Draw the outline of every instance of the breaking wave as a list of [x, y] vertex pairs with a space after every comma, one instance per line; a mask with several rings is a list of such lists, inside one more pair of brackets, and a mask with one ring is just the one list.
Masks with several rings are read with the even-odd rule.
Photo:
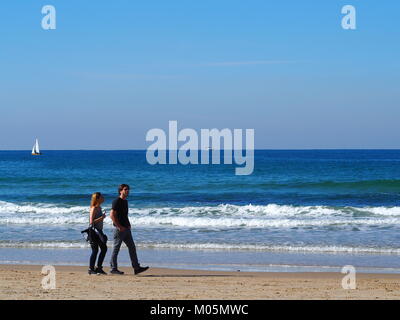
[[[208, 228], [284, 228], [319, 227], [333, 227], [337, 228], [348, 227], [360, 228], [365, 227], [387, 227], [400, 226], [400, 207], [343, 207], [321, 206], [299, 206], [271, 204], [267, 205], [237, 205], [222, 204], [215, 206], [162, 207], [142, 208], [130, 208], [130, 219], [133, 225], [147, 227], [170, 227], [207, 229]], [[0, 225], [14, 224], [19, 225], [86, 225], [88, 221], [88, 206], [62, 206], [54, 204], [34, 203], [23, 203], [19, 204], [8, 202], [0, 201]], [[111, 220], [108, 216], [105, 221], [105, 225], [111, 225]], [[110, 208], [104, 208], [108, 214]]]
[[[305, 245], [301, 246], [291, 245], [276, 245], [252, 244], [210, 243], [152, 243], [148, 243], [142, 243], [138, 244], [138, 248], [157, 249], [192, 250], [202, 250], [225, 251], [229, 250], [238, 251], [252, 251], [275, 252], [322, 253], [349, 253], [360, 254], [364, 253], [375, 254], [400, 254], [400, 248], [357, 246], [325, 245]], [[72, 249], [89, 248], [89, 245], [84, 241], [49, 241], [27, 242], [4, 241], [0, 241], [0, 248], [14, 248], [59, 249]]]

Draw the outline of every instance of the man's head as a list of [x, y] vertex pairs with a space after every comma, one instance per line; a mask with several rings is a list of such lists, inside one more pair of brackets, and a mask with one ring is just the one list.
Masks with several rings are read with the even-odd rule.
[[130, 188], [129, 185], [125, 184], [121, 184], [118, 189], [118, 190], [120, 197], [124, 199], [128, 197]]

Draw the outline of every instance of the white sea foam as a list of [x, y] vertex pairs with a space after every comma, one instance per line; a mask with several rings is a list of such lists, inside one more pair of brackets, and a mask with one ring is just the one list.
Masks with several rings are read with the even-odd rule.
[[4, 201], [0, 201], [0, 214], [1, 216], [9, 214], [29, 214], [33, 216], [36, 215], [44, 215], [49, 214], [53, 216], [57, 214], [64, 215], [76, 213], [88, 213], [89, 209], [88, 207], [80, 206], [61, 207], [54, 204], [40, 203], [30, 203], [16, 204]]
[[[374, 254], [400, 254], [400, 248], [374, 247], [349, 246], [331, 245], [307, 245], [309, 246], [283, 245], [243, 244], [219, 243], [140, 243], [137, 247], [145, 249], [161, 249], [184, 250], [203, 250], [226, 251], [261, 251], [266, 252], [319, 253], [348, 253], [361, 254], [365, 253]], [[8, 242], [4, 241], [0, 243], [0, 248], [25, 248], [48, 249], [82, 249], [90, 247], [86, 242], [82, 241], [66, 242], [68, 241], [58, 242]]]
[[[130, 207], [130, 218], [133, 225], [147, 227], [165, 227], [198, 228], [202, 229], [213, 228], [221, 229], [226, 228], [285, 228], [324, 227], [341, 228], [354, 227], [358, 228], [367, 227], [391, 227], [400, 225], [400, 207], [365, 207], [361, 208], [351, 207], [303, 206], [279, 205], [275, 204], [263, 205], [236, 205], [223, 204], [215, 206], [207, 206], [138, 208]], [[8, 224], [23, 225], [86, 225], [88, 221], [88, 206], [62, 206], [54, 204], [38, 203], [28, 203], [16, 204], [8, 202], [0, 201], [0, 225]], [[111, 226], [111, 221], [108, 217], [104, 223]]]
[[54, 248], [65, 249], [88, 248], [89, 246], [88, 242], [82, 241], [75, 241], [71, 242], [65, 241], [53, 241], [27, 242], [5, 241], [0, 241], [0, 248], [44, 248], [42, 249], [50, 248], [48, 249]]
[[206, 243], [181, 244], [171, 243], [166, 243], [164, 244], [157, 244], [151, 245], [151, 247], [158, 248], [172, 249], [213, 250], [246, 250], [255, 251], [278, 252], [299, 252], [322, 253], [371, 253], [394, 254], [400, 254], [400, 248], [390, 248], [368, 247], [332, 246], [315, 246], [311, 245], [307, 246], [274, 245], [262, 245], [240, 244], [236, 245], [228, 244]]

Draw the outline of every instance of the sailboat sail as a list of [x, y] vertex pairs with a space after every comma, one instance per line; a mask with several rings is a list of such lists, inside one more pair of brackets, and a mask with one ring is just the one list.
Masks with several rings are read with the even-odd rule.
[[39, 139], [36, 139], [35, 148], [36, 153], [40, 153], [39, 145], [38, 140]]
[[33, 155], [37, 155], [40, 154], [39, 143], [38, 144], [38, 140], [37, 138], [33, 147], [32, 152]]

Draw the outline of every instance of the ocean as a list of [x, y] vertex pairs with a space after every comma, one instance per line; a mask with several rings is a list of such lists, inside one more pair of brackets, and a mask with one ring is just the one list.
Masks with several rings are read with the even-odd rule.
[[[141, 263], [156, 267], [190, 268], [216, 270], [273, 271], [340, 271], [343, 266], [352, 265], [361, 272], [400, 272], [400, 266], [400, 150], [255, 150], [254, 173], [248, 176], [235, 176], [236, 165], [149, 165], [146, 160], [146, 151], [44, 151], [42, 156], [31, 156], [30, 151], [0, 151], [0, 263], [64, 264], [87, 265], [90, 249], [80, 233], [88, 224], [88, 216], [91, 194], [98, 191], [104, 193], [105, 201], [103, 207], [109, 216], [111, 203], [117, 196], [118, 184], [126, 183], [131, 186], [129, 201], [132, 230]], [[130, 265], [126, 248], [121, 248], [120, 265]], [[108, 216], [105, 221], [105, 232], [111, 239], [113, 226]], [[109, 249], [105, 261], [107, 266], [111, 253], [112, 241], [108, 241]]]

